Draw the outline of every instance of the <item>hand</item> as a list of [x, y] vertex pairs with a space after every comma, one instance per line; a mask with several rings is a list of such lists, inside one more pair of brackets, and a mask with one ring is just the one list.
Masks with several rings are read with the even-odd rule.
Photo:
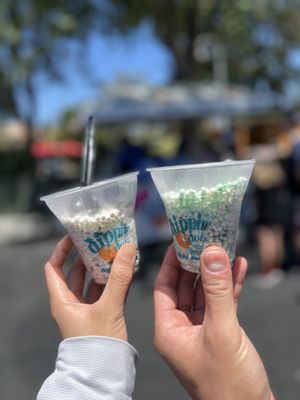
[[64, 276], [63, 267], [65, 260], [73, 245], [69, 236], [65, 236], [57, 245], [51, 257], [45, 266], [46, 279], [49, 293], [52, 316], [57, 324], [61, 334], [64, 339], [69, 337], [93, 335], [100, 336], [107, 336], [124, 340], [128, 340], [126, 325], [124, 315], [124, 308], [127, 295], [132, 279], [136, 254], [136, 249], [134, 244], [125, 244], [119, 251], [113, 263], [107, 284], [106, 285], [99, 285], [92, 281], [84, 298], [83, 291], [86, 270], [79, 257], [77, 259], [71, 268], [67, 278]]
[[240, 257], [236, 259], [232, 271], [228, 256], [222, 248], [217, 246], [208, 246], [201, 255], [201, 277], [196, 281], [197, 275], [181, 269], [174, 248], [172, 244], [166, 254], [159, 274], [156, 281], [154, 295], [155, 317], [155, 346], [193, 399], [210, 400], [269, 400], [273, 399], [266, 372], [262, 362], [254, 347], [239, 324], [236, 313], [237, 305], [247, 268], [246, 260]]

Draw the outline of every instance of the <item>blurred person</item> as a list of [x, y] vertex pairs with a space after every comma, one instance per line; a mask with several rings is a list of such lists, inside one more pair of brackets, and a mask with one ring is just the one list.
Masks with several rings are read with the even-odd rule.
[[291, 149], [290, 155], [287, 161], [288, 175], [287, 173], [289, 188], [292, 199], [292, 203], [291, 212], [292, 216], [290, 226], [288, 233], [287, 242], [289, 243], [288, 252], [288, 258], [286, 268], [288, 269], [295, 266], [300, 267], [300, 126], [299, 122], [293, 124], [292, 128], [289, 133]]
[[274, 400], [264, 365], [251, 342], [239, 324], [236, 310], [247, 268], [247, 264], [245, 259], [238, 257], [232, 270], [230, 261], [225, 251], [220, 246], [208, 246], [201, 255], [200, 265], [201, 273], [200, 277], [181, 268], [176, 256], [174, 246], [170, 245], [156, 281], [154, 293], [155, 325], [155, 346], [186, 390], [192, 399], [211, 400], [239, 400], [243, 399], [252, 400]]
[[[167, 252], [155, 285], [155, 342], [157, 348], [193, 399], [210, 400], [227, 399], [274, 400], [263, 364], [251, 343], [238, 323], [236, 309], [247, 268], [246, 260], [237, 257], [232, 273], [229, 258], [221, 247], [214, 246], [208, 247], [201, 256], [201, 276], [195, 285], [197, 275], [181, 270], [172, 244]], [[132, 278], [136, 253], [135, 246], [128, 244], [122, 247], [114, 260], [108, 282], [106, 286], [91, 284], [84, 298], [83, 293], [85, 269], [78, 257], [66, 278], [63, 269], [66, 258], [72, 247], [72, 240], [67, 236], [60, 241], [46, 265], [45, 269], [52, 314], [57, 324], [63, 340], [60, 344], [54, 373], [47, 378], [40, 389], [37, 400], [58, 399], [62, 400], [105, 399], [131, 399], [134, 386], [137, 352], [128, 342], [126, 323], [124, 317], [124, 307], [128, 291]]]
[[261, 153], [258, 153], [258, 149], [255, 149], [257, 162], [254, 168], [252, 176], [252, 183], [254, 187], [254, 197], [257, 213], [257, 217], [255, 223], [255, 230], [260, 260], [260, 276], [253, 278], [251, 282], [257, 287], [266, 288], [271, 288], [281, 281], [283, 277], [283, 269], [286, 259], [286, 233], [289, 228], [291, 220], [291, 199], [288, 187], [287, 176], [284, 162], [277, 155], [273, 147], [268, 145], [263, 146], [259, 145]]
[[146, 156], [145, 148], [143, 146], [131, 143], [127, 137], [123, 137], [120, 144], [117, 155], [118, 164], [120, 169], [122, 173], [126, 173], [134, 171], [139, 170]]
[[221, 134], [210, 122], [210, 120], [204, 120], [201, 126], [197, 126], [196, 121], [186, 121], [182, 124], [180, 133], [181, 135], [181, 142], [178, 150], [178, 154], [176, 160], [176, 164], [185, 164], [211, 162], [219, 161], [222, 157], [221, 142]]

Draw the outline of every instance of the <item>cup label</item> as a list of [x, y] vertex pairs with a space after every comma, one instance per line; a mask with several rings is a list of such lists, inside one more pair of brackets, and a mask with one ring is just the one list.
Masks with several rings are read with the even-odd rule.
[[110, 264], [114, 259], [117, 254], [118, 250], [128, 241], [128, 235], [130, 228], [129, 226], [123, 223], [121, 223], [108, 231], [102, 232], [97, 231], [95, 232], [84, 240], [87, 245], [89, 251], [94, 254], [98, 254], [100, 258], [104, 260], [108, 265], [101, 267], [101, 272], [110, 272]]
[[102, 248], [109, 247], [113, 245], [115, 246], [117, 250], [122, 246], [119, 239], [128, 235], [129, 230], [129, 226], [123, 223], [121, 223], [114, 228], [105, 232], [100, 232], [98, 231], [94, 232], [92, 236], [85, 239], [85, 241], [88, 245], [89, 250], [94, 254], [99, 252]]
[[211, 225], [211, 221], [207, 219], [202, 218], [201, 213], [199, 212], [194, 216], [185, 217], [181, 216], [171, 215], [168, 219], [170, 225], [171, 231], [174, 236], [179, 232], [186, 233], [188, 232], [191, 236], [194, 230], [201, 231], [205, 230]]
[[199, 250], [201, 250], [201, 245], [206, 239], [207, 235], [206, 231], [211, 227], [212, 223], [211, 219], [203, 218], [200, 212], [198, 212], [193, 215], [187, 216], [178, 216], [171, 214], [168, 219], [170, 226], [170, 228], [174, 238], [178, 256], [179, 258], [187, 260], [199, 260]]

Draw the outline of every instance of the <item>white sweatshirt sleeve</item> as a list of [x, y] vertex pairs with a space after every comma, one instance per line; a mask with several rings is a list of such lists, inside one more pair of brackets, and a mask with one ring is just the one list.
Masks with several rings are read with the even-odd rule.
[[59, 347], [55, 370], [44, 382], [37, 396], [37, 400], [116, 400], [131, 400], [133, 392], [136, 372], [135, 367], [138, 355], [136, 350], [128, 343], [124, 341], [107, 337], [93, 336], [79, 337], [67, 339], [61, 342]]

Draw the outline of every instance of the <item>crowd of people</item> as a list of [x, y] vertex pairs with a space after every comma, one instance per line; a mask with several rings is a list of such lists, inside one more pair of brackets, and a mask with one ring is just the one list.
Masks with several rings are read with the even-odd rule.
[[277, 144], [271, 143], [253, 146], [252, 151], [253, 156], [256, 160], [256, 165], [254, 169], [249, 192], [249, 196], [253, 202], [254, 217], [249, 227], [257, 245], [260, 261], [260, 277], [256, 281], [257, 286], [263, 288], [269, 288], [281, 280], [285, 272], [300, 267], [300, 243], [299, 239], [300, 231], [300, 220], [299, 215], [300, 203], [300, 129], [297, 125], [286, 131], [286, 148], [283, 152]]

